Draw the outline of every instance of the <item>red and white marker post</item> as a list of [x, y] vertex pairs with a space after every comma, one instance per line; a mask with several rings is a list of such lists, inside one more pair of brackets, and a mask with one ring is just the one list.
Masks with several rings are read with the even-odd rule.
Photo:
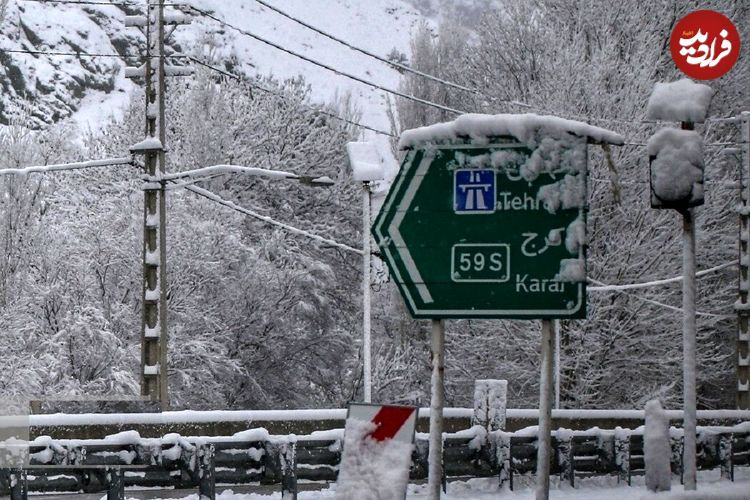
[[344, 438], [344, 446], [336, 489], [336, 498], [374, 498], [385, 500], [405, 498], [410, 468], [417, 414], [417, 408], [405, 406], [391, 405], [353, 404], [349, 407]]

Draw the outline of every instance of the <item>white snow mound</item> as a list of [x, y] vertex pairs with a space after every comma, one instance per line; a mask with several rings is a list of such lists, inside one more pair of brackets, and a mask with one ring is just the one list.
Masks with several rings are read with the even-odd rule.
[[555, 276], [554, 280], [562, 282], [586, 282], [586, 271], [585, 260], [581, 258], [576, 258], [574, 259], [562, 259], [560, 262], [560, 268], [559, 273]]
[[647, 115], [649, 119], [671, 121], [683, 121], [699, 123], [704, 122], [707, 115], [709, 106], [714, 92], [708, 85], [696, 83], [686, 78], [670, 83], [656, 83], [647, 105]]
[[652, 135], [647, 144], [649, 157], [653, 157], [651, 165], [651, 180], [652, 194], [663, 202], [695, 201], [703, 198], [703, 173], [704, 165], [702, 139], [700, 135], [694, 131], [671, 128], [665, 128]]
[[371, 142], [349, 142], [346, 147], [352, 172], [353, 180], [363, 182], [381, 180], [384, 178], [384, 171], [375, 143]]

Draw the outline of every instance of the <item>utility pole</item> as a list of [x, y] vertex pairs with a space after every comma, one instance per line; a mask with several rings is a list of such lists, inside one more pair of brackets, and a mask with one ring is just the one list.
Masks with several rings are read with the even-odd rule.
[[740, 169], [741, 185], [741, 195], [739, 242], [739, 298], [735, 305], [738, 316], [737, 361], [737, 392], [736, 403], [738, 409], [750, 410], [750, 304], [747, 296], [750, 290], [750, 274], [747, 269], [750, 264], [750, 213], [750, 112], [745, 111], [740, 114], [741, 140], [741, 165]]
[[[141, 352], [141, 393], [152, 401], [159, 401], [162, 412], [169, 408], [168, 385], [168, 356], [166, 246], [166, 217], [165, 182], [161, 179], [165, 172], [166, 163], [165, 148], [165, 82], [166, 70], [164, 46], [165, 42], [165, 27], [164, 4], [159, 0], [146, 0], [146, 16], [127, 16], [125, 26], [143, 28], [146, 40], [145, 62], [140, 68], [126, 68], [126, 77], [143, 77], [145, 81], [145, 139], [131, 147], [131, 153], [144, 155], [147, 181], [144, 188], [143, 279], [142, 293]], [[177, 24], [184, 24], [181, 16]]]
[[[144, 192], [143, 283], [142, 358], [142, 394], [160, 402], [162, 411], [168, 409], [168, 366], [167, 362], [168, 340], [166, 305], [166, 219], [164, 183], [146, 185]], [[163, 4], [156, 0], [148, 0], [147, 9], [146, 50], [146, 110], [146, 137], [158, 139], [158, 145], [152, 141], [155, 147], [145, 150], [145, 165], [147, 175], [152, 178], [165, 171], [164, 82], [164, 45]]]

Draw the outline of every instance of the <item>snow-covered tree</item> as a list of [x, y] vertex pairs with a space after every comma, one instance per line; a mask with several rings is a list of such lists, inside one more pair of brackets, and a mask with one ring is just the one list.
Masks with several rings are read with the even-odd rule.
[[[175, 406], [197, 408], [341, 405], [352, 397], [358, 370], [351, 337], [356, 332], [359, 282], [357, 257], [286, 232], [185, 191], [169, 191], [167, 218], [170, 333], [170, 387]], [[359, 241], [358, 192], [347, 171], [344, 144], [353, 138], [352, 126], [329, 118], [322, 106], [312, 102], [302, 78], [278, 83], [270, 77], [249, 82], [216, 79], [209, 73], [202, 73], [194, 80], [174, 83], [170, 89], [168, 115], [169, 171], [181, 171], [219, 164], [233, 164], [294, 172], [301, 175], [327, 175], [336, 181], [331, 188], [316, 188], [254, 177], [222, 176], [198, 184], [233, 202], [284, 223], [349, 244]], [[142, 103], [135, 103], [121, 124], [112, 126], [90, 144], [99, 156], [115, 154], [141, 138]], [[346, 97], [328, 106], [326, 112], [356, 118]], [[136, 284], [141, 277], [131, 274]]]
[[[681, 229], [676, 213], [648, 208], [648, 155], [641, 145], [652, 134], [654, 125], [642, 122], [653, 83], [681, 77], [671, 61], [668, 40], [675, 21], [695, 8], [708, 8], [728, 13], [738, 27], [748, 25], [750, 10], [734, 1], [721, 0], [695, 5], [664, 0], [647, 4], [628, 1], [605, 5], [599, 1], [547, 0], [531, 3], [519, 0], [507, 0], [501, 8], [487, 10], [474, 36], [432, 36], [424, 30], [414, 39], [413, 65], [479, 91], [475, 97], [427, 83], [415, 75], [405, 75], [403, 87], [416, 95], [463, 110], [488, 113], [534, 112], [576, 119], [621, 132], [632, 144], [613, 149], [610, 163], [599, 147], [590, 147], [589, 172], [588, 276], [603, 283], [630, 283], [680, 275]], [[562, 404], [571, 407], [640, 407], [651, 398], [660, 398], [671, 406], [681, 399], [681, 321], [679, 284], [623, 292], [589, 292], [589, 320], [562, 322]], [[467, 405], [473, 378], [508, 378], [510, 405], [532, 404], [538, 396], [538, 324], [531, 322], [501, 322], [457, 321], [447, 324], [447, 378], [450, 402]], [[704, 407], [733, 406], [734, 325], [732, 305], [736, 297], [736, 269], [728, 268], [700, 280], [698, 293], [699, 357], [699, 401]], [[736, 192], [729, 187], [736, 178], [735, 161], [722, 155], [720, 148], [709, 146], [707, 156], [707, 202], [698, 212], [698, 267], [707, 268], [736, 260]], [[750, 80], [748, 66], [737, 65], [728, 75], [710, 84], [716, 89], [711, 116], [727, 116], [748, 108], [749, 98], [742, 90]], [[399, 101], [399, 117], [402, 129], [441, 121], [440, 111], [426, 110], [414, 102]], [[699, 128], [707, 143], [737, 141], [736, 130], [718, 122]]]

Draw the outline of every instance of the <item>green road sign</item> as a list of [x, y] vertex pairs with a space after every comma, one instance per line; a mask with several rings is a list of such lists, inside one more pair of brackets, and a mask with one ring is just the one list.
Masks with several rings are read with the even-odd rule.
[[585, 260], [586, 139], [542, 142], [535, 148], [510, 138], [498, 138], [490, 144], [432, 146], [409, 151], [374, 223], [373, 234], [393, 277], [413, 316], [419, 318], [584, 318], [586, 313]]

